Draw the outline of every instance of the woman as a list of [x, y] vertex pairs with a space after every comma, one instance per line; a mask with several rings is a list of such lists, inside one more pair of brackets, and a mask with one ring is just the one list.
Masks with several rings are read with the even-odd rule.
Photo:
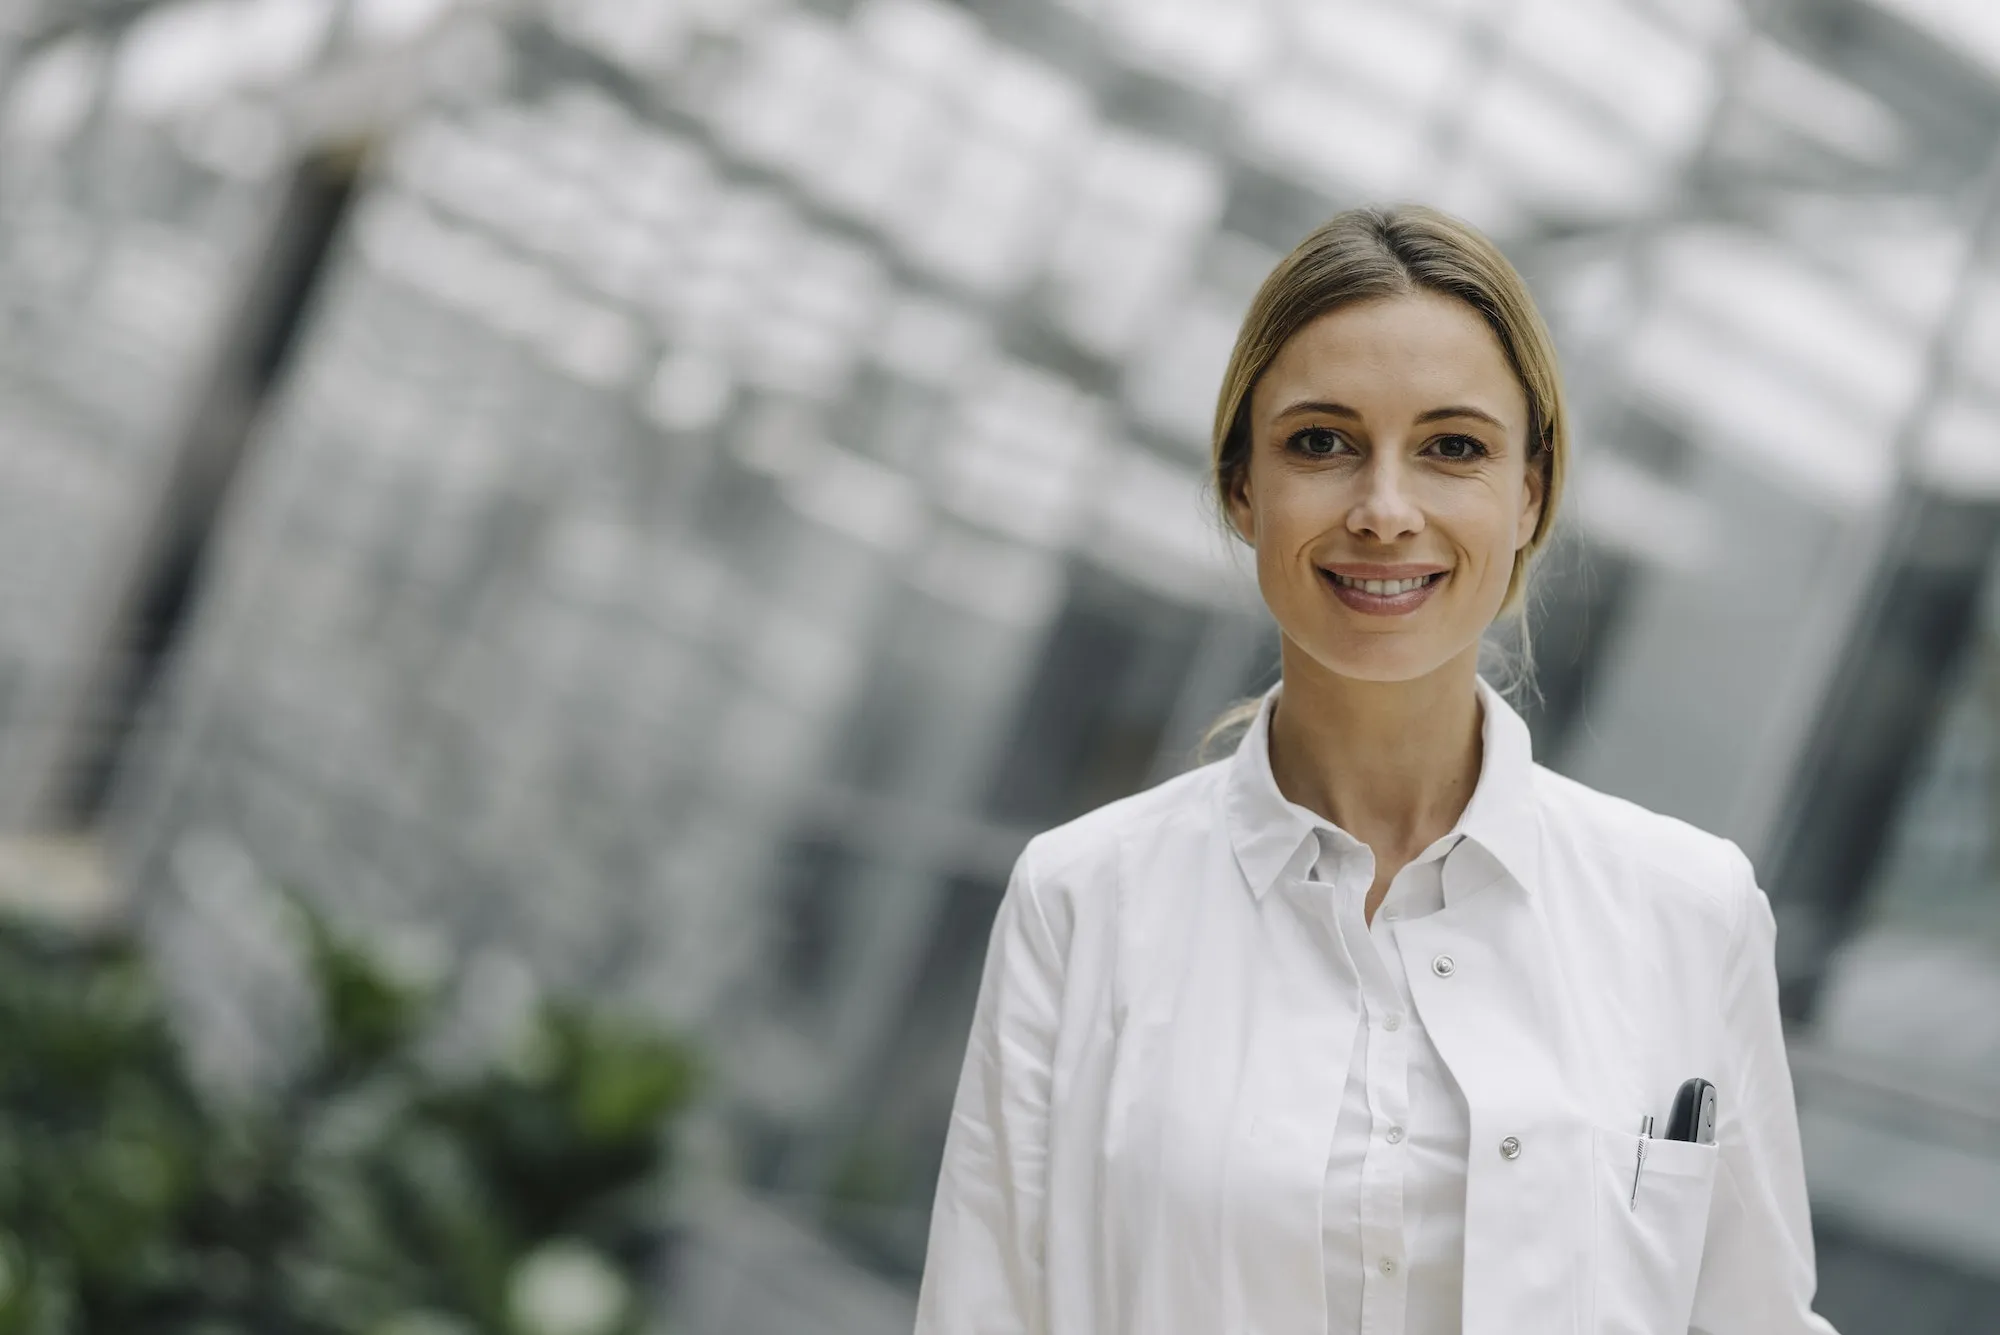
[[[1522, 604], [1530, 560], [1547, 538], [1565, 477], [1568, 436], [1551, 341], [1518, 275], [1484, 237], [1437, 211], [1408, 207], [1339, 214], [1277, 265], [1252, 303], [1224, 379], [1214, 434], [1213, 477], [1226, 521], [1254, 549], [1259, 586], [1282, 632], [1281, 681], [1258, 699], [1234, 754], [1035, 836], [1020, 857], [997, 915], [945, 1150], [919, 1303], [919, 1335], [1297, 1335], [1592, 1332], [1830, 1333], [1809, 1307], [1816, 1281], [1796, 1117], [1776, 998], [1773, 916], [1736, 844], [1561, 777], [1533, 762], [1526, 725], [1476, 670], [1483, 631]], [[1676, 1090], [1695, 1075], [1714, 1082], [1720, 1104], [1712, 1142], [1664, 1138]]]

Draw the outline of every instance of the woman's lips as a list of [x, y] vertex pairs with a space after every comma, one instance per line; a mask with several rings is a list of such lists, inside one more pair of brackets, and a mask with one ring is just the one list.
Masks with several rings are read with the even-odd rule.
[[1404, 615], [1414, 610], [1428, 600], [1449, 576], [1447, 571], [1420, 587], [1395, 595], [1375, 594], [1341, 583], [1329, 572], [1322, 569], [1320, 573], [1325, 583], [1342, 602], [1355, 610], [1372, 615]]

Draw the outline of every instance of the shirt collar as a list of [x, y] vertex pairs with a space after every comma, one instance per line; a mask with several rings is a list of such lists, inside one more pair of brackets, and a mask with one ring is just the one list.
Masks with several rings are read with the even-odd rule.
[[[1269, 723], [1283, 685], [1282, 678], [1264, 692], [1258, 711], [1227, 764], [1223, 787], [1224, 812], [1234, 852], [1254, 896], [1259, 899], [1296, 864], [1301, 875], [1312, 865], [1307, 849], [1317, 850], [1320, 830], [1337, 831], [1326, 819], [1283, 796], [1275, 782], [1269, 760]], [[1539, 873], [1539, 825], [1534, 793], [1531, 737], [1525, 721], [1482, 676], [1475, 678], [1482, 705], [1482, 763], [1475, 789], [1451, 834], [1474, 839], [1523, 890], [1534, 891]]]

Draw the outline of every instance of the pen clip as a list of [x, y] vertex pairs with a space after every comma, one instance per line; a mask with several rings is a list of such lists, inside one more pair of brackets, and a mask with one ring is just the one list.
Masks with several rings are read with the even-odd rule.
[[1636, 1211], [1636, 1197], [1645, 1156], [1646, 1141], [1652, 1137], [1654, 1126], [1654, 1117], [1646, 1114], [1642, 1119], [1642, 1125], [1640, 1129], [1631, 1199], [1628, 1210]]

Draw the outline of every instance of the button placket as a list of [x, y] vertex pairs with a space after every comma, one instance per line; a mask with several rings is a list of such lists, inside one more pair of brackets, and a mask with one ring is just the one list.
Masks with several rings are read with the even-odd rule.
[[1377, 1259], [1363, 1281], [1363, 1329], [1395, 1329], [1401, 1322], [1404, 1299], [1399, 1257], [1404, 1241], [1403, 1180], [1407, 1159], [1401, 1147], [1406, 1134], [1408, 1031], [1399, 1018], [1408, 1006], [1386, 954], [1395, 947], [1372, 930], [1362, 911], [1362, 886], [1353, 896], [1344, 898], [1338, 919], [1359, 985], [1366, 1032], [1363, 1066], [1371, 1130], [1362, 1159], [1358, 1214], [1363, 1254]]
[[[1410, 1299], [1411, 1242], [1405, 1227], [1418, 1185], [1409, 1180], [1417, 1139], [1437, 1123], [1415, 1105], [1412, 1064], [1429, 1052], [1412, 976], [1432, 957], [1429, 949], [1412, 956], [1404, 948], [1409, 938], [1435, 939], [1427, 918], [1445, 907], [1436, 874], [1441, 858], [1419, 859], [1436, 865], [1398, 876], [1372, 920], [1365, 915], [1365, 893], [1373, 872], [1369, 857], [1350, 848], [1338, 869], [1339, 891], [1324, 897], [1357, 990], [1363, 1045], [1353, 1053], [1360, 1088], [1354, 1091], [1365, 1134], [1351, 1147], [1342, 1227], [1359, 1248], [1345, 1253], [1347, 1267], [1360, 1261], [1359, 1277], [1342, 1282], [1343, 1300], [1358, 1299], [1358, 1331], [1379, 1335], [1402, 1328]], [[1410, 1119], [1422, 1116], [1423, 1127], [1413, 1126]]]

